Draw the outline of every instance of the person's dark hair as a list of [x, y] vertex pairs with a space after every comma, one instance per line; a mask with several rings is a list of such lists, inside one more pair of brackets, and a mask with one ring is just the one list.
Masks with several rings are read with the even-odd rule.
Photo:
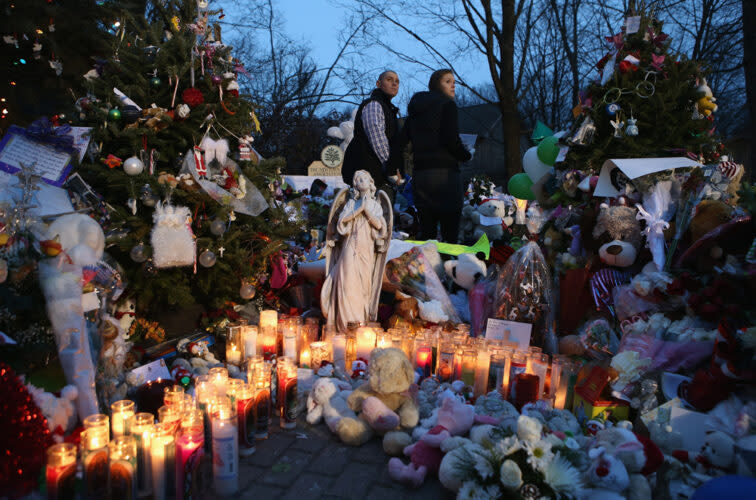
[[453, 70], [447, 68], [445, 69], [441, 69], [434, 71], [430, 77], [428, 85], [429, 90], [432, 91], [441, 92], [440, 84], [440, 80], [442, 79], [444, 75], [449, 74], [453, 74]]
[[396, 71], [395, 71], [391, 69], [387, 69], [380, 73], [379, 78], [378, 76], [378, 81], [382, 80], [387, 74], [392, 73], [397, 74]]

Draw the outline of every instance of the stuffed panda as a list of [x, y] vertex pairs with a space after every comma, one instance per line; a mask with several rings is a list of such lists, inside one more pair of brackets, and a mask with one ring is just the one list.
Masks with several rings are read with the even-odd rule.
[[486, 264], [474, 255], [465, 253], [460, 255], [456, 260], [449, 260], [444, 263], [444, 268], [446, 273], [452, 280], [455, 284], [469, 291], [481, 278], [485, 277], [487, 271]]

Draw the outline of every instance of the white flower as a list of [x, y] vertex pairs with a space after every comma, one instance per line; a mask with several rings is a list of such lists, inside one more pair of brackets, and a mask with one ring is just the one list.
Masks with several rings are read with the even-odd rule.
[[489, 452], [485, 452], [483, 453], [475, 453], [473, 457], [475, 464], [475, 468], [478, 473], [482, 479], [486, 479], [494, 475], [494, 470], [492, 464], [492, 458]]
[[653, 288], [653, 285], [650, 278], [645, 275], [636, 275], [632, 280], [632, 285], [636, 293], [641, 296], [646, 296], [650, 293]]
[[528, 442], [535, 442], [540, 440], [542, 432], [542, 424], [536, 419], [523, 415], [518, 418], [517, 425], [517, 435], [519, 439]]
[[497, 442], [494, 449], [501, 457], [505, 457], [517, 451], [523, 447], [519, 441], [516, 436], [511, 436], [500, 440]]
[[546, 465], [554, 456], [551, 450], [551, 443], [544, 439], [542, 439], [534, 443], [526, 442], [525, 444], [525, 448], [528, 453], [527, 463], [536, 469], [542, 470]]
[[522, 484], [522, 474], [518, 464], [511, 460], [505, 460], [500, 469], [500, 480], [503, 486], [508, 489], [518, 489]]
[[475, 481], [465, 481], [462, 485], [459, 490], [457, 496], [457, 500], [477, 500], [481, 499], [484, 492], [483, 487]]
[[570, 497], [578, 496], [582, 489], [580, 473], [568, 461], [558, 453], [550, 462], [548, 462], [543, 470], [545, 482], [552, 488], [557, 495], [564, 495]]
[[485, 498], [495, 500], [501, 498], [502, 494], [501, 490], [498, 485], [490, 485], [485, 488], [484, 495], [485, 493]]

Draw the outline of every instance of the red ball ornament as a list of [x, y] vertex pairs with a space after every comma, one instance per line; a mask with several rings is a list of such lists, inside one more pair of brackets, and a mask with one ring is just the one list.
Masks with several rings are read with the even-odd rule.
[[227, 93], [234, 97], [239, 97], [239, 92], [238, 90], [232, 89], [233, 90], [228, 90]]
[[24, 385], [13, 371], [7, 364], [0, 362], [0, 428], [4, 430], [0, 433], [0, 492], [13, 498], [26, 495], [36, 487], [38, 477], [44, 464], [46, 449], [54, 443], [47, 421]]
[[182, 100], [188, 105], [192, 108], [198, 106], [204, 102], [204, 97], [202, 93], [199, 89], [193, 87], [185, 89], [182, 93]]

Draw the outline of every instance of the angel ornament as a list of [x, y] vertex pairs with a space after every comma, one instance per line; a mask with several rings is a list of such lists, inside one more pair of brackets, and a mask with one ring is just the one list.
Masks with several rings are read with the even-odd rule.
[[371, 175], [365, 170], [355, 172], [352, 189], [343, 188], [337, 195], [330, 211], [326, 237], [326, 277], [321, 294], [321, 307], [329, 325], [334, 325], [341, 332], [345, 331], [348, 322], [366, 322], [376, 320], [378, 303], [388, 248], [392, 232], [393, 216], [390, 200], [384, 191], [377, 192]]

